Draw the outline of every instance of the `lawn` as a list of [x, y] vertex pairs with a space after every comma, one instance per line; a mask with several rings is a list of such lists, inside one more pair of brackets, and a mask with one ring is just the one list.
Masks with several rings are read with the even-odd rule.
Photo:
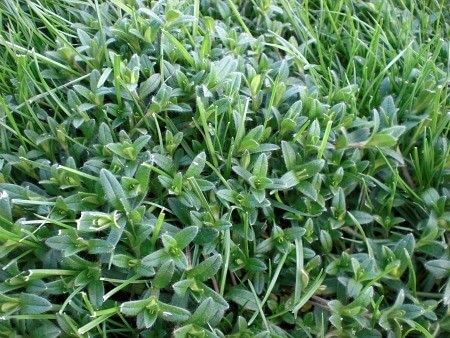
[[450, 337], [450, 2], [442, 0], [2, 0], [0, 8], [0, 337], [362, 337]]

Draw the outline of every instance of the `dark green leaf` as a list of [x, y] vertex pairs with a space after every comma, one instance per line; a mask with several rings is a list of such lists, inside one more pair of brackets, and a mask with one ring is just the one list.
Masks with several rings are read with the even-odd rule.
[[249, 291], [242, 287], [237, 286], [232, 288], [230, 292], [226, 295], [227, 298], [249, 310], [254, 311], [258, 311], [258, 307], [256, 303], [255, 304], [255, 299], [252, 293], [252, 292]]
[[216, 308], [214, 302], [212, 298], [209, 297], [202, 301], [202, 302], [198, 307], [194, 313], [192, 315], [188, 322], [200, 325], [207, 323], [215, 316], [219, 309]]
[[293, 169], [296, 164], [296, 154], [291, 144], [285, 141], [282, 141], [281, 144], [282, 152], [284, 161], [286, 168], [288, 171]]
[[168, 254], [162, 249], [154, 252], [146, 256], [142, 259], [142, 264], [146, 266], [153, 267], [161, 265], [163, 262], [170, 258]]
[[206, 160], [206, 156], [205, 152], [202, 152], [193, 159], [192, 162], [186, 172], [185, 178], [193, 177], [198, 177], [202, 172], [205, 166]]
[[152, 283], [153, 287], [161, 289], [162, 288], [169, 284], [171, 280], [175, 270], [175, 266], [174, 261], [170, 260], [165, 262], [161, 265], [152, 281]]
[[131, 209], [123, 189], [119, 182], [112, 173], [105, 169], [100, 170], [100, 180], [107, 199], [111, 205], [118, 210], [121, 210], [129, 212]]
[[215, 275], [220, 268], [222, 263], [222, 259], [221, 255], [217, 254], [208, 258], [196, 266], [186, 272], [187, 277], [193, 277], [201, 281], [205, 281], [209, 279]]
[[183, 229], [175, 235], [174, 239], [175, 239], [177, 243], [177, 247], [181, 250], [185, 248], [189, 243], [193, 241], [196, 236], [198, 232], [198, 227], [194, 226], [191, 226], [184, 229]]
[[149, 303], [149, 299], [143, 299], [145, 300], [131, 301], [123, 303], [120, 307], [121, 312], [126, 315], [131, 316], [135, 316], [140, 313], [144, 311], [146, 307]]
[[174, 322], [179, 322], [186, 321], [190, 316], [190, 312], [182, 308], [160, 302], [158, 302], [159, 307], [161, 312], [161, 316], [164, 320]]
[[444, 278], [450, 276], [450, 262], [449, 260], [445, 260], [441, 259], [443, 260], [432, 260], [425, 263], [425, 265], [426, 269], [430, 271], [435, 278]]
[[51, 309], [52, 306], [50, 302], [44, 298], [36, 295], [25, 293], [21, 293], [19, 296], [20, 305], [21, 313], [23, 314], [34, 315], [43, 313]]

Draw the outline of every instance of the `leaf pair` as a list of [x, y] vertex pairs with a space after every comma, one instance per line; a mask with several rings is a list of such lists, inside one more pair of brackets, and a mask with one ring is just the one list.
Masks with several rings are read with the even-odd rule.
[[173, 237], [166, 233], [161, 236], [164, 248], [158, 250], [146, 256], [142, 260], [142, 264], [152, 267], [161, 266], [165, 261], [170, 260], [174, 260], [175, 266], [181, 269], [186, 269], [188, 263], [185, 255], [182, 250], [191, 242], [193, 241], [196, 236], [198, 232], [198, 227], [192, 226], [184, 229], [180, 231]]
[[155, 297], [152, 296], [146, 299], [126, 302], [121, 305], [120, 309], [123, 314], [130, 316], [137, 316], [137, 327], [141, 329], [144, 328], [151, 328], [153, 325], [158, 317], [166, 321], [175, 322], [182, 322], [187, 320], [190, 316], [190, 312], [182, 308], [164, 303], [160, 301]]

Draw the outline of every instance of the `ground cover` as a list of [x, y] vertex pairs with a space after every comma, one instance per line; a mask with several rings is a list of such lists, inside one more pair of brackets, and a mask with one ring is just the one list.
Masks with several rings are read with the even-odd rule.
[[448, 1], [382, 0], [367, 1], [345, 0], [223, 0], [148, 1], [138, 0], [6, 0], [0, 3], [0, 290], [0, 337], [315, 337], [447, 337], [450, 331], [450, 211], [449, 100], [450, 8]]

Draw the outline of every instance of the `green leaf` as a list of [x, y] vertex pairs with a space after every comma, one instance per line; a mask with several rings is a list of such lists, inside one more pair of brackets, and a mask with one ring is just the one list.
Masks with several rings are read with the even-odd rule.
[[198, 325], [202, 325], [209, 322], [216, 314], [220, 309], [217, 309], [214, 302], [212, 298], [208, 297], [208, 298], [204, 299], [193, 314], [192, 315], [188, 322], [189, 323], [193, 323]]
[[321, 231], [320, 229], [320, 242], [324, 253], [328, 253], [331, 252], [333, 245], [332, 239], [328, 231], [322, 229]]
[[88, 252], [91, 254], [96, 254], [109, 253], [113, 251], [115, 247], [114, 246], [114, 245], [105, 240], [99, 239], [90, 239], [88, 242]]
[[342, 329], [342, 316], [339, 314], [334, 314], [330, 316], [329, 320], [333, 326], [337, 328], [340, 332]]
[[249, 181], [252, 176], [253, 176], [250, 172], [243, 168], [239, 166], [233, 166], [232, 169], [234, 172], [244, 179], [244, 180]]
[[131, 160], [135, 160], [137, 155], [137, 151], [130, 145], [126, 146], [122, 144], [115, 143], [111, 143], [106, 145], [107, 148], [116, 155], [125, 159]]
[[83, 86], [79, 85], [75, 85], [74, 84], [73, 89], [87, 99], [91, 98], [90, 97], [90, 93], [91, 93], [89, 89]]
[[143, 312], [150, 301], [149, 299], [142, 299], [144, 300], [130, 301], [121, 304], [120, 309], [121, 313], [122, 313], [129, 316], [135, 316], [140, 313]]
[[383, 129], [380, 134], [390, 135], [393, 138], [397, 141], [404, 132], [405, 132], [406, 128], [407, 127], [403, 126], [397, 125], [398, 126], [394, 126], [387, 128]]
[[178, 249], [177, 250], [177, 251], [173, 253], [174, 252], [169, 253], [171, 260], [172, 258], [174, 262], [176, 267], [182, 270], [184, 270], [187, 268], [188, 264], [188, 262], [186, 256], [182, 250]]
[[332, 204], [333, 212], [335, 213], [335, 217], [341, 217], [341, 215], [343, 215], [346, 210], [346, 206], [345, 195], [343, 189], [339, 187], [337, 192], [334, 196], [332, 200]]
[[255, 153], [270, 152], [275, 151], [280, 149], [280, 147], [274, 144], [264, 143], [260, 145], [254, 149], [249, 150], [250, 153]]
[[360, 283], [359, 283], [352, 278], [350, 278], [348, 279], [347, 288], [347, 293], [349, 297], [356, 298], [359, 294], [362, 289], [363, 285]]
[[151, 155], [151, 156], [156, 165], [160, 167], [163, 171], [167, 173], [172, 175], [174, 172], [174, 166], [172, 160], [168, 158], [169, 157], [156, 153], [155, 153]]
[[145, 146], [147, 146], [151, 138], [151, 136], [149, 135], [143, 135], [139, 137], [133, 142], [133, 147], [136, 152], [139, 152], [143, 150]]
[[450, 282], [447, 282], [446, 286], [443, 293], [443, 302], [446, 306], [450, 305]]
[[281, 177], [281, 179], [283, 182], [285, 186], [285, 189], [287, 189], [291, 188], [295, 186], [299, 183], [299, 180], [296, 174], [293, 170], [290, 170]]
[[176, 198], [169, 198], [168, 201], [169, 206], [172, 213], [176, 215], [176, 216], [182, 224], [189, 224], [192, 222], [190, 216], [188, 208], [178, 199]]
[[195, 282], [193, 279], [183, 279], [179, 281], [174, 283], [173, 286], [172, 286], [176, 294], [180, 296], [180, 297], [184, 297], [187, 291]]
[[90, 302], [96, 307], [98, 308], [102, 306], [103, 302], [104, 292], [104, 285], [103, 281], [99, 280], [91, 281], [88, 285], [88, 293]]
[[260, 177], [265, 177], [267, 176], [268, 166], [268, 161], [267, 157], [263, 152], [257, 159], [254, 165], [252, 173], [253, 173], [253, 175]]
[[424, 311], [423, 307], [417, 305], [411, 304], [404, 304], [398, 308], [400, 311], [404, 311], [404, 316], [401, 317], [405, 318], [410, 319], [415, 319], [423, 315], [425, 311]]
[[165, 262], [161, 265], [152, 281], [152, 284], [154, 288], [158, 288], [159, 289], [163, 288], [169, 284], [171, 280], [175, 270], [175, 266], [174, 261], [170, 260]]
[[289, 142], [283, 141], [281, 143], [282, 152], [284, 161], [286, 168], [288, 171], [293, 169], [296, 164], [296, 154], [292, 146]]
[[178, 232], [174, 237], [177, 243], [177, 247], [181, 250], [185, 248], [188, 244], [192, 242], [196, 236], [198, 232], [198, 227], [194, 226], [190, 226], [190, 227], [185, 228]]
[[427, 206], [431, 206], [436, 204], [438, 201], [440, 197], [438, 192], [434, 189], [433, 188], [429, 188], [429, 189], [424, 190], [420, 195], [423, 199]]
[[7, 221], [11, 222], [13, 221], [12, 214], [12, 207], [10, 203], [9, 195], [6, 191], [2, 191], [1, 193], [0, 191], [0, 215], [6, 219]]
[[194, 241], [195, 244], [203, 245], [210, 244], [217, 238], [219, 237], [220, 233], [219, 234], [219, 229], [212, 228], [208, 228], [204, 227], [199, 232]]
[[146, 328], [148, 329], [152, 327], [158, 317], [158, 313], [150, 313], [149, 311], [145, 310], [139, 313], [138, 313], [136, 321], [137, 323], [137, 327], [143, 329], [141, 328]]
[[193, 277], [198, 280], [202, 281], [206, 281], [212, 277], [217, 273], [221, 266], [222, 262], [222, 258], [220, 254], [216, 254], [208, 258], [196, 266], [186, 272], [186, 277]]
[[302, 237], [306, 232], [305, 228], [299, 227], [294, 227], [286, 229], [283, 230], [284, 238], [287, 240], [292, 242], [296, 239], [298, 239]]
[[123, 268], [129, 268], [130, 266], [130, 260], [131, 262], [134, 258], [132, 256], [123, 254], [117, 254], [113, 256], [112, 264], [118, 267]]
[[164, 320], [174, 322], [180, 322], [188, 320], [190, 316], [190, 312], [183, 308], [163, 303], [164, 302], [158, 302], [158, 305], [160, 309], [160, 315]]
[[238, 153], [241, 153], [245, 151], [246, 150], [250, 151], [250, 152], [258, 148], [259, 144], [258, 142], [252, 139], [244, 139], [240, 144], [237, 150]]
[[161, 238], [163, 244], [166, 249], [175, 248], [177, 247], [177, 241], [171, 236], [167, 233], [166, 233], [162, 235]]
[[40, 314], [50, 310], [52, 306], [50, 302], [44, 298], [33, 294], [23, 293], [22, 292], [19, 296], [20, 308], [22, 314], [27, 314], [31, 315]]
[[325, 164], [325, 162], [322, 158], [321, 160], [314, 160], [303, 165], [296, 167], [296, 173], [297, 177], [301, 180], [304, 180], [314, 176], [315, 175], [321, 171]]
[[224, 189], [217, 191], [217, 193], [216, 193], [218, 197], [223, 199], [228, 202], [237, 203], [236, 198], [238, 194], [237, 192], [233, 190]]
[[123, 217], [122, 217], [118, 219], [117, 223], [117, 227], [112, 227], [109, 234], [107, 238], [107, 241], [113, 245], [114, 247], [117, 245], [121, 238], [125, 229], [126, 221], [127, 220]]
[[264, 189], [257, 189], [251, 188], [251, 192], [252, 194], [255, 198], [258, 203], [262, 203], [265, 199], [266, 198], [265, 191]]
[[67, 235], [60, 235], [58, 236], [54, 236], [49, 238], [45, 241], [46, 245], [53, 249], [62, 251], [66, 249], [69, 246], [73, 244], [73, 241], [71, 237]]
[[140, 184], [138, 180], [134, 178], [124, 176], [124, 177], [121, 178], [121, 184], [125, 191], [128, 197], [136, 197], [141, 191], [141, 189]]
[[388, 116], [392, 117], [398, 110], [395, 105], [395, 102], [392, 96], [393, 95], [389, 95], [384, 98], [382, 104], [381, 102], [381, 106]]
[[100, 170], [100, 181], [102, 186], [105, 193], [106, 198], [112, 207], [117, 208], [115, 209], [125, 211], [128, 212], [132, 210], [128, 202], [124, 191], [122, 187], [119, 182], [112, 173], [105, 169]]
[[139, 183], [139, 193], [144, 193], [147, 191], [150, 179], [151, 169], [148, 165], [141, 164], [136, 172], [135, 177], [135, 178]]
[[231, 290], [226, 296], [227, 299], [229, 299], [238, 304], [249, 310], [254, 311], [258, 311], [258, 307], [255, 301], [255, 299], [252, 293], [241, 286], [236, 286], [231, 289]]
[[138, 95], [141, 99], [145, 99], [147, 97], [157, 89], [161, 83], [160, 74], [153, 74], [146, 80], [141, 83], [138, 90]]
[[188, 62], [191, 66], [194, 66], [194, 61], [193, 57], [189, 54], [185, 47], [171, 34], [167, 31], [163, 29], [162, 30], [163, 33], [175, 47], [178, 51], [181, 56], [183, 56], [184, 60]]
[[174, 338], [185, 338], [189, 337], [190, 333], [193, 331], [196, 333], [199, 331], [195, 330], [194, 325], [190, 324], [187, 325], [185, 325], [174, 330], [173, 335]]
[[245, 262], [245, 267], [248, 271], [255, 272], [261, 272], [266, 270], [267, 268], [267, 267], [260, 259], [256, 258], [248, 258]]
[[108, 78], [112, 71], [112, 69], [108, 67], [109, 68], [104, 69], [103, 73], [102, 74], [98, 80], [97, 83], [97, 88], [98, 88], [102, 87], [105, 82]]
[[61, 334], [61, 330], [55, 325], [50, 322], [45, 322], [40, 326], [36, 329], [29, 333], [32, 338], [40, 338], [44, 337], [49, 338], [55, 338], [60, 336]]
[[163, 262], [170, 258], [166, 251], [162, 249], [160, 249], [146, 256], [142, 259], [142, 264], [146, 266], [153, 267], [161, 265]]
[[374, 221], [374, 217], [370, 214], [369, 213], [357, 210], [355, 210], [351, 211], [352, 214], [360, 224], [369, 224]]
[[229, 306], [225, 299], [219, 294], [204, 284], [202, 282], [202, 286], [203, 292], [204, 297], [209, 297], [213, 299], [216, 305], [222, 307], [223, 311], [224, 310], [229, 308]]
[[306, 181], [302, 181], [295, 187], [306, 196], [313, 200], [313, 201], [317, 201], [318, 195], [318, 193], [316, 189], [310, 182]]
[[432, 260], [425, 263], [425, 265], [426, 269], [430, 271], [434, 277], [438, 279], [448, 277], [450, 276], [450, 261], [441, 259], [442, 260]]
[[205, 152], [203, 152], [199, 154], [192, 160], [192, 162], [188, 168], [185, 175], [186, 178], [193, 177], [198, 177], [202, 172], [205, 166], [206, 162], [206, 156]]
[[283, 135], [294, 132], [296, 128], [297, 124], [294, 120], [288, 118], [284, 118], [282, 122], [280, 128], [280, 133]]
[[366, 144], [366, 146], [381, 147], [392, 147], [396, 145], [396, 139], [392, 136], [388, 134], [378, 133], [380, 134], [373, 135], [370, 139]]
[[382, 336], [382, 334], [378, 331], [375, 329], [364, 329], [356, 333], [356, 337], [359, 338], [381, 338]]
[[111, 227], [115, 228], [119, 227], [118, 221], [121, 215], [115, 211], [111, 214], [100, 212], [82, 212], [80, 217], [77, 221], [77, 230], [85, 232], [95, 232], [103, 230]]

